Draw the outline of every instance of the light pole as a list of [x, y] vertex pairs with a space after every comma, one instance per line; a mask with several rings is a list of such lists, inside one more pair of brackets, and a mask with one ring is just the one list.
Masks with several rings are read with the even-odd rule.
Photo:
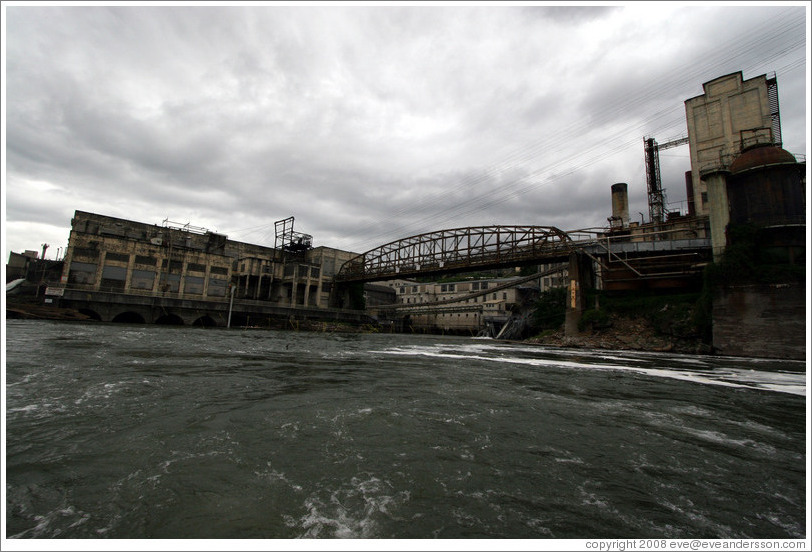
[[229, 307], [227, 324], [227, 328], [230, 328], [231, 321], [231, 317], [233, 305], [235, 289], [234, 285], [230, 283], [229, 286], [231, 291], [230, 296], [230, 302]]

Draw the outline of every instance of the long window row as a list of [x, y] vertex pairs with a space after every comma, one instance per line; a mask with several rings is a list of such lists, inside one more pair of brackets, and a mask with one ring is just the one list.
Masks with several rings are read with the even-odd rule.
[[[172, 260], [167, 269], [166, 262], [160, 272], [143, 268], [133, 269], [130, 276], [129, 290], [164, 292], [196, 295], [214, 297], [225, 297], [228, 286], [228, 268], [214, 266], [210, 267], [207, 286], [206, 287], [205, 264], [187, 263], [187, 274], [181, 278], [183, 264]], [[99, 275], [98, 263], [73, 261], [70, 265], [68, 283], [95, 287], [98, 278], [98, 289], [102, 291], [121, 292], [127, 291], [127, 283], [128, 267], [105, 263]], [[113, 262], [125, 262], [130, 256], [107, 253], [106, 259]], [[141, 261], [141, 265], [150, 264]]]

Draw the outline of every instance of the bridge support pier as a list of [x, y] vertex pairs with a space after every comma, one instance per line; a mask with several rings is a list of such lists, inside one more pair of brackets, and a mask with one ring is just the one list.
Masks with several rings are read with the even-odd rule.
[[575, 336], [579, 334], [578, 324], [584, 310], [586, 292], [594, 287], [595, 277], [591, 259], [586, 255], [580, 252], [572, 252], [569, 257], [569, 265], [568, 270], [569, 284], [564, 326], [565, 336]]

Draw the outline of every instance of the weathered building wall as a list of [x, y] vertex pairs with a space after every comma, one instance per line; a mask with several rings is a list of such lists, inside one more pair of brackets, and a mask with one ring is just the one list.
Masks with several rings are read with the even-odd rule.
[[[444, 309], [449, 312], [413, 313], [402, 311], [409, 316], [409, 323], [412, 329], [426, 329], [434, 331], [453, 331], [476, 332], [484, 328], [489, 320], [507, 321], [515, 306], [526, 301], [525, 293], [530, 287], [537, 295], [538, 287], [524, 283], [503, 289], [493, 289], [511, 282], [517, 278], [494, 278], [496, 279], [442, 283], [420, 283], [408, 280], [389, 281], [384, 284], [393, 288], [397, 294], [397, 303], [409, 305], [430, 305], [437, 302], [460, 298], [459, 302], [441, 306], [440, 310]], [[479, 296], [470, 297], [473, 293]]]
[[685, 101], [686, 117], [689, 139], [692, 174], [693, 201], [697, 215], [709, 214], [708, 185], [701, 179], [702, 173], [709, 169], [726, 168], [741, 151], [743, 134], [755, 140], [771, 140], [772, 117], [769, 103], [767, 77], [763, 75], [744, 80], [741, 72], [719, 77], [703, 84], [704, 94]]
[[717, 290], [713, 303], [713, 346], [720, 355], [796, 359], [806, 359], [806, 334], [805, 289], [802, 284], [783, 284], [785, 285], [728, 287]]
[[277, 249], [230, 240], [224, 235], [211, 232], [201, 228], [153, 225], [90, 213], [75, 211], [60, 284], [63, 290], [85, 291], [224, 303], [230, 300], [229, 288], [233, 286], [235, 298], [266, 303], [277, 306], [327, 308], [332, 278], [344, 262], [357, 254], [325, 247], [315, 248], [296, 255], [284, 254]]

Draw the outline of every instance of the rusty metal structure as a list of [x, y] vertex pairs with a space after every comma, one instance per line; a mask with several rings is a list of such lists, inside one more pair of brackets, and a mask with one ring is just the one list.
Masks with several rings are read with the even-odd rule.
[[289, 217], [275, 222], [275, 249], [286, 254], [297, 256], [301, 256], [306, 252], [312, 248], [312, 235], [300, 233], [293, 230], [294, 226], [294, 216]]
[[681, 286], [686, 280], [695, 280], [708, 261], [710, 240], [697, 234], [706, 235], [707, 217], [687, 217], [683, 219], [640, 227], [637, 232], [608, 232], [604, 229], [583, 229], [566, 232], [550, 226], [502, 226], [468, 227], [426, 233], [394, 241], [351, 258], [342, 266], [333, 279], [338, 285], [451, 274], [569, 260], [572, 253], [582, 254], [592, 259], [607, 289]]
[[650, 222], [655, 223], [662, 223], [665, 219], [665, 212], [666, 198], [664, 189], [662, 187], [659, 160], [659, 151], [689, 143], [688, 136], [667, 142], [659, 145], [654, 138], [650, 138], [644, 137], [644, 150], [648, 196]]
[[335, 278], [337, 282], [377, 281], [487, 268], [510, 267], [533, 262], [545, 257], [566, 257], [575, 245], [570, 234], [554, 227], [546, 226], [486, 226], [482, 227], [467, 227], [430, 232], [394, 241], [357, 256], [343, 265]]

